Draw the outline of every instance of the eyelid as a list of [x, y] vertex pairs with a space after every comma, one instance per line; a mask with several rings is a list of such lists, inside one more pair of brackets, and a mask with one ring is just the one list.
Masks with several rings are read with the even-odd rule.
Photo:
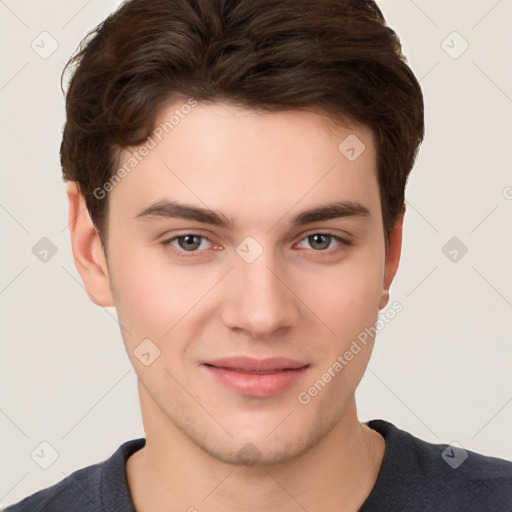
[[[163, 240], [159, 243], [178, 260], [184, 260], [204, 257], [208, 257], [210, 250], [219, 250], [215, 243], [210, 240], [207, 236], [192, 232], [185, 232], [187, 233], [178, 234]], [[173, 245], [173, 241], [186, 236], [195, 236], [201, 238], [203, 242], [205, 240], [210, 243], [210, 247], [204, 249], [191, 251], [187, 251]], [[200, 258], [197, 262], [201, 262]]]
[[327, 236], [334, 240], [338, 243], [333, 247], [322, 250], [318, 250], [307, 248], [299, 247], [299, 250], [307, 251], [316, 254], [314, 255], [329, 254], [333, 254], [348, 247], [352, 245], [351, 241], [343, 238], [336, 234], [328, 232], [320, 231], [316, 231], [302, 237], [299, 241], [294, 244], [294, 247], [299, 245], [312, 236], [317, 234]]
[[211, 244], [215, 244], [209, 237], [203, 234], [194, 232], [184, 232], [184, 233], [173, 235], [174, 236], [164, 238], [160, 243], [166, 245], [170, 245], [171, 243], [172, 242], [177, 240], [177, 239], [189, 236], [200, 238], [207, 241]]
[[314, 229], [309, 232], [300, 235], [300, 238], [296, 239], [299, 241], [297, 243], [302, 241], [316, 234], [324, 235], [329, 236], [336, 239], [342, 243], [348, 245], [352, 245], [352, 236], [348, 232], [344, 232], [344, 236], [338, 232], [334, 232], [334, 230], [326, 229], [325, 230], [319, 229]]
[[[159, 243], [163, 246], [167, 247], [179, 257], [196, 257], [207, 252], [209, 250], [219, 250], [219, 245], [214, 242], [207, 236], [201, 233], [192, 231], [184, 231], [184, 232], [176, 234], [169, 238], [166, 238]], [[345, 248], [352, 245], [352, 242], [348, 239], [342, 237], [338, 234], [334, 233], [330, 230], [315, 229], [317, 230], [312, 230], [308, 233], [301, 234], [301, 237], [292, 245], [294, 247], [306, 240], [310, 237], [318, 234], [328, 236], [336, 240], [339, 243], [334, 247], [329, 249], [321, 250], [310, 249], [304, 248], [300, 248], [301, 251], [307, 251], [319, 256], [323, 254], [333, 254], [344, 249]], [[190, 251], [186, 251], [177, 247], [176, 247], [171, 243], [184, 236], [192, 236], [200, 238], [210, 243], [212, 246], [206, 249]]]
[[[343, 236], [337, 233], [332, 232], [329, 229], [325, 230], [316, 230], [311, 230], [310, 232], [300, 235], [300, 238], [294, 238], [298, 241], [302, 241], [307, 238], [316, 234], [327, 235], [342, 241], [346, 243], [351, 243], [350, 239], [351, 235], [346, 232], [347, 238], [343, 238]], [[167, 237], [160, 243], [169, 243], [174, 240], [186, 236], [196, 236], [204, 239], [212, 243], [214, 243], [209, 236], [198, 232], [192, 231], [185, 231], [182, 233], [178, 233], [169, 238]]]

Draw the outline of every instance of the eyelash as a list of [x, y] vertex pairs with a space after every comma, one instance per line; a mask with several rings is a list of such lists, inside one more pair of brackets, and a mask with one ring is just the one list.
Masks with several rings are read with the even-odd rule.
[[[328, 232], [314, 232], [303, 237], [295, 246], [315, 235], [322, 235], [330, 237], [339, 243], [334, 249], [316, 250], [312, 249], [299, 249], [310, 251], [314, 254], [320, 256], [327, 254], [330, 255], [334, 255], [346, 248], [352, 245], [352, 243], [338, 236]], [[161, 245], [170, 248], [178, 257], [183, 258], [197, 257], [200, 254], [206, 250], [185, 251], [178, 249], [172, 246], [172, 242], [184, 237], [191, 236], [196, 237], [209, 242], [212, 243], [210, 239], [203, 235], [191, 232], [176, 236], [170, 239], [162, 241]]]

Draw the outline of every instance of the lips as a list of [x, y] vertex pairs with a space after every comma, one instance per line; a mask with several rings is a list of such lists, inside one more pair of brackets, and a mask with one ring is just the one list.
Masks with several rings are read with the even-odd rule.
[[279, 357], [263, 359], [258, 359], [246, 357], [231, 357], [204, 362], [204, 364], [215, 367], [246, 373], [263, 374], [267, 374], [285, 370], [295, 370], [309, 365], [306, 363], [297, 361], [292, 359]]
[[262, 397], [274, 395], [287, 389], [300, 380], [309, 367], [308, 363], [286, 358], [279, 357], [263, 359], [258, 359], [240, 356], [207, 361], [202, 364], [206, 370], [216, 378], [218, 382], [238, 393], [249, 396]]

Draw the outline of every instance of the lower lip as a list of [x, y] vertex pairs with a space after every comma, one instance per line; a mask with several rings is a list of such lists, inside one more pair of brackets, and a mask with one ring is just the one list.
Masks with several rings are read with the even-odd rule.
[[293, 369], [285, 370], [269, 374], [257, 374], [245, 373], [237, 371], [205, 365], [206, 368], [225, 386], [243, 395], [258, 397], [265, 397], [277, 394], [287, 389], [299, 381], [307, 370], [307, 366], [297, 369]]

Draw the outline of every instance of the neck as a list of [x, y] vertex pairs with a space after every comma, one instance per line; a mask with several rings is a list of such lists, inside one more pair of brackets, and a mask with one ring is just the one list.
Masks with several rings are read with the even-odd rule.
[[229, 512], [240, 511], [279, 510], [285, 512], [299, 509], [354, 512], [359, 509], [375, 484], [384, 454], [385, 442], [381, 435], [358, 421], [354, 399], [346, 408], [341, 418], [328, 435], [300, 456], [281, 464], [251, 467], [229, 464], [212, 457], [197, 446], [181, 431], [174, 426], [158, 407], [150, 407], [151, 398], [139, 382], [139, 390], [146, 434], [146, 446], [127, 459], [126, 472], [129, 489], [137, 512], [155, 512], [172, 510]]

